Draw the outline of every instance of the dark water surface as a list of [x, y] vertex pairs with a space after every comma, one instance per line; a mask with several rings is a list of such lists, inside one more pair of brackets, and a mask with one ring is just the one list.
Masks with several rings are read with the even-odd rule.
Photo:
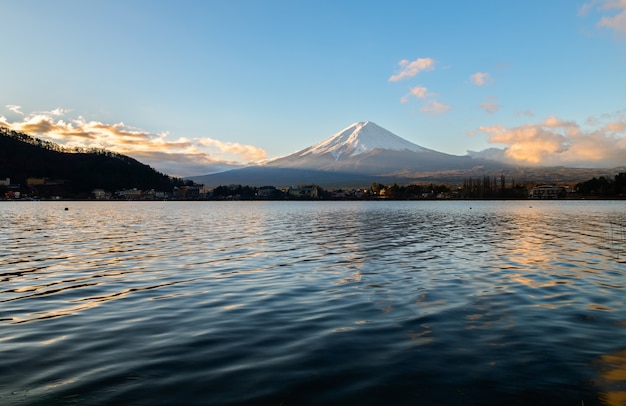
[[441, 202], [144, 202], [1, 202], [0, 212], [0, 404], [344, 404], [495, 405], [503, 404], [626, 405], [626, 202], [544, 201], [492, 202]]

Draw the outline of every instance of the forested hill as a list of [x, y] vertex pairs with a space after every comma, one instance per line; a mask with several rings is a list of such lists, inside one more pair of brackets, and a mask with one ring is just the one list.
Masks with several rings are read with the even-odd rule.
[[54, 189], [54, 193], [77, 197], [89, 195], [93, 189], [103, 189], [107, 191], [135, 188], [144, 190], [171, 191], [174, 186], [182, 182], [180, 179], [173, 179], [130, 157], [104, 150], [67, 149], [57, 144], [39, 139], [0, 126], [0, 180], [10, 178], [12, 184], [26, 185], [28, 178], [46, 178], [52, 187], [41, 186], [41, 190]]

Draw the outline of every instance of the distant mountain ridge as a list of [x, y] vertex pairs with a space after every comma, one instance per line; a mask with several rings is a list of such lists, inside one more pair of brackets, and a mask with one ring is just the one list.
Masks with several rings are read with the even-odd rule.
[[487, 159], [450, 155], [420, 146], [398, 136], [370, 121], [362, 121], [351, 125], [316, 144], [287, 156], [271, 160], [263, 164], [201, 176], [188, 177], [194, 181], [210, 187], [232, 184], [285, 186], [309, 183], [324, 187], [355, 187], [368, 186], [375, 182], [387, 183], [438, 182], [461, 183], [469, 177], [480, 178], [486, 175], [495, 176], [504, 175], [520, 180], [555, 182], [559, 181], [568, 182], [582, 181], [595, 176], [612, 176], [619, 172], [606, 169], [541, 168], [521, 167]]
[[39, 186], [39, 192], [43, 194], [47, 193], [62, 194], [66, 196], [84, 197], [89, 195], [93, 189], [102, 189], [110, 191], [132, 188], [147, 190], [152, 189], [164, 191], [171, 191], [174, 185], [183, 181], [173, 179], [130, 157], [104, 150], [77, 150], [73, 152], [54, 143], [36, 138], [4, 127], [0, 127], [0, 179], [10, 178], [13, 184], [26, 185], [28, 178], [47, 178], [54, 181], [54, 187]]

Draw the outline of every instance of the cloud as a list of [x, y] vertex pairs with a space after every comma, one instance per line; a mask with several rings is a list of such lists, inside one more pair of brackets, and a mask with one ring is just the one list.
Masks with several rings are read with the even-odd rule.
[[534, 113], [531, 110], [527, 109], [527, 110], [515, 112], [515, 116], [521, 116], [534, 117]]
[[4, 117], [0, 115], [0, 124], [15, 130], [55, 142], [66, 147], [94, 148], [105, 149], [134, 157], [160, 171], [175, 176], [189, 176], [210, 173], [217, 167], [227, 167], [261, 160], [267, 157], [266, 151], [259, 147], [199, 137], [191, 139], [183, 137], [171, 138], [167, 132], [155, 134], [120, 123], [110, 124], [97, 121], [89, 121], [81, 117], [63, 119], [69, 110], [61, 109], [27, 114], [19, 121], [10, 122]]
[[579, 16], [587, 16], [592, 8], [595, 7], [599, 0], [593, 0], [589, 3], [586, 3], [581, 6], [578, 11]]
[[601, 17], [597, 24], [600, 27], [607, 28], [616, 31], [616, 32], [626, 36], [626, 0], [594, 0], [583, 5], [579, 10], [579, 14], [584, 16], [594, 9], [599, 10], [602, 12], [608, 12], [612, 15]]
[[408, 101], [410, 96], [415, 96], [416, 98], [423, 99], [429, 96], [432, 96], [432, 94], [429, 94], [426, 87], [420, 86], [414, 86], [416, 87], [411, 88], [408, 93], [401, 98], [401, 103], [407, 103]]
[[[626, 10], [622, 9], [620, 13], [612, 17], [603, 17], [598, 24], [600, 26], [609, 28], [626, 34]], [[623, 7], [625, 6], [620, 6]]]
[[[561, 165], [581, 167], [612, 167], [623, 166], [626, 161], [626, 120], [622, 113], [615, 113], [609, 122], [599, 119], [587, 120], [598, 124], [589, 128], [581, 126], [573, 121], [563, 120], [555, 116], [547, 117], [544, 121], [520, 126], [508, 129], [502, 126], [479, 127], [481, 131], [488, 136], [488, 142], [505, 145], [499, 158], [504, 161], [511, 163], [548, 166]], [[497, 156], [491, 148], [490, 155]], [[472, 152], [474, 157], [481, 153]]]
[[438, 115], [443, 114], [450, 110], [451, 106], [439, 102], [435, 100], [431, 100], [419, 110], [422, 112], [429, 113], [432, 115]]
[[497, 148], [490, 148], [480, 151], [468, 151], [468, 155], [474, 158], [485, 159], [495, 160], [500, 161], [507, 161], [507, 158], [505, 154], [505, 150]]
[[491, 114], [495, 113], [499, 110], [500, 106], [496, 103], [483, 103], [479, 105], [485, 112]]
[[209, 154], [200, 152], [194, 153], [173, 153], [161, 151], [138, 151], [133, 153], [133, 157], [144, 163], [156, 168], [162, 172], [174, 176], [180, 177], [196, 175], [203, 175], [241, 167], [244, 166], [241, 162], [230, 161], [226, 161], [213, 157]]
[[433, 98], [437, 94], [428, 92], [428, 88], [421, 86], [416, 86], [411, 88], [408, 93], [403, 96], [400, 100], [401, 103], [407, 103], [412, 95], [413, 96], [419, 99], [425, 99], [430, 98], [421, 108], [419, 112], [428, 113], [434, 116], [446, 113], [451, 107], [443, 103], [439, 102]]
[[9, 110], [15, 113], [20, 115], [24, 115], [24, 114], [21, 110], [21, 106], [17, 105], [6, 105], [5, 107]]
[[506, 150], [505, 155], [515, 161], [519, 161], [531, 164], [538, 164], [555, 154], [566, 150], [566, 139], [563, 135], [553, 132], [547, 131], [540, 126], [525, 126], [509, 130], [490, 127], [491, 128], [481, 127], [480, 130], [489, 134], [489, 142], [494, 143], [505, 144], [508, 146]]
[[405, 59], [400, 61], [398, 64], [401, 68], [400, 68], [399, 72], [391, 76], [387, 81], [394, 82], [404, 79], [416, 76], [419, 72], [433, 70], [435, 65], [435, 61], [431, 58], [419, 58], [413, 61], [409, 61]]
[[601, 129], [605, 132], [609, 132], [622, 133], [626, 131], [626, 122], [610, 122], [612, 123], [607, 123], [603, 129]]
[[491, 78], [489, 74], [488, 73], [480, 72], [476, 72], [470, 76], [470, 79], [473, 84], [477, 86], [483, 86], [488, 84], [491, 82]]
[[480, 106], [486, 113], [491, 114], [495, 113], [499, 110], [500, 106], [497, 102], [497, 98], [494, 96], [490, 96], [487, 98], [487, 102], [480, 104]]
[[266, 151], [258, 147], [250, 145], [243, 145], [238, 143], [226, 142], [209, 138], [202, 139], [197, 139], [198, 144], [209, 147], [217, 147], [221, 153], [228, 153], [242, 156], [246, 161], [259, 161], [268, 157]]
[[547, 127], [552, 128], [561, 128], [566, 129], [568, 133], [578, 133], [579, 129], [578, 125], [573, 121], [564, 121], [559, 118], [555, 116], [550, 116], [545, 119], [543, 124]]
[[37, 112], [37, 114], [42, 114], [46, 115], [46, 114], [54, 116], [62, 116], [69, 112], [70, 112], [70, 110], [59, 108], [57, 108], [50, 111], [45, 111]]

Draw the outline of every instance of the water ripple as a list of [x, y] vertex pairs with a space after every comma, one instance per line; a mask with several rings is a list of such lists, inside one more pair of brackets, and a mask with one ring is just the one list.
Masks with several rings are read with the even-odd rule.
[[517, 398], [520, 404], [619, 404], [625, 391], [623, 378], [626, 325], [624, 295], [626, 211], [622, 202], [533, 202], [470, 202], [431, 202], [303, 202], [59, 203], [0, 203], [0, 219], [7, 225], [0, 239], [0, 358], [0, 403], [101, 403], [168, 404], [183, 399], [190, 404], [299, 403], [430, 404], [451, 403], [498, 404]]

